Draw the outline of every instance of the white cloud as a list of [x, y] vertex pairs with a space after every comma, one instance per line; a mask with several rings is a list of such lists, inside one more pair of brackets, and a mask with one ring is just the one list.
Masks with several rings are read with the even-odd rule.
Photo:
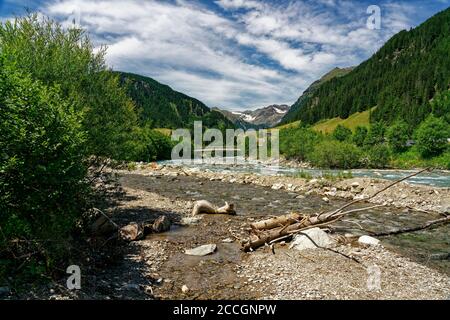
[[108, 62], [113, 68], [150, 76], [200, 100], [209, 105], [234, 109], [261, 106], [277, 103], [293, 103], [307, 86], [335, 66], [345, 66], [357, 64], [380, 46], [393, 31], [408, 23], [408, 13], [404, 7], [390, 7], [385, 22], [385, 29], [381, 32], [365, 28], [366, 8], [347, 0], [321, 0], [314, 4], [309, 1], [268, 2], [252, 0], [216, 0], [216, 8], [207, 8], [199, 2], [176, 0], [172, 2], [161, 1], [115, 0], [53, 0], [41, 9], [46, 13], [62, 21], [79, 9], [82, 26], [88, 30], [97, 45], [105, 44], [109, 45], [107, 57]]

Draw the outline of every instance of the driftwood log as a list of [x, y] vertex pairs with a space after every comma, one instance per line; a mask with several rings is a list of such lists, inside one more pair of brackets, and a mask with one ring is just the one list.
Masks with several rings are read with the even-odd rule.
[[[383, 206], [381, 205], [375, 205], [368, 207], [343, 211], [347, 208], [357, 203], [370, 200], [393, 186], [414, 176], [415, 176], [431, 169], [428, 168], [412, 174], [393, 182], [375, 193], [369, 197], [352, 201], [335, 210], [329, 212], [312, 215], [305, 215], [298, 213], [293, 213], [257, 222], [251, 224], [252, 229], [252, 233], [248, 239], [241, 244], [244, 251], [252, 251], [264, 245], [270, 245], [276, 242], [290, 237], [293, 235], [314, 227], [320, 227], [329, 225], [339, 220], [346, 215], [371, 209]], [[387, 233], [373, 234], [381, 236], [416, 231], [425, 229], [435, 225], [450, 222], [450, 217], [446, 217], [438, 220], [431, 221], [421, 226], [403, 229]]]

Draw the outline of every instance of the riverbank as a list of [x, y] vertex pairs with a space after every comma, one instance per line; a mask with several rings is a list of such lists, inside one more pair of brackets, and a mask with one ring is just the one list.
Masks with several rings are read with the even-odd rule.
[[[341, 241], [346, 234], [360, 235], [357, 223], [373, 230], [389, 230], [406, 224], [411, 225], [432, 219], [440, 215], [396, 208], [393, 204], [384, 208], [371, 210], [329, 230], [329, 236], [334, 239], [333, 252], [321, 249], [295, 250], [282, 243], [274, 245], [275, 254], [266, 247], [250, 253], [240, 251], [240, 241], [248, 237], [249, 223], [268, 217], [296, 211], [310, 213], [331, 210], [341, 205], [346, 201], [337, 194], [342, 191], [351, 193], [352, 198], [369, 191], [338, 190], [340, 184], [356, 188], [354, 179], [331, 182], [329, 186], [321, 185], [325, 182], [283, 177], [265, 177], [253, 175], [223, 175], [194, 169], [152, 166], [130, 171], [113, 171], [121, 191], [106, 213], [121, 227], [134, 223], [149, 223], [164, 215], [173, 223], [169, 232], [150, 234], [144, 239], [124, 244], [122, 257], [108, 265], [91, 271], [82, 269], [82, 289], [73, 293], [64, 288], [66, 279], [61, 279], [58, 284], [20, 297], [24, 299], [206, 299], [447, 299], [450, 295], [450, 271], [447, 260], [436, 265], [431, 258], [432, 253], [441, 249], [441, 238], [449, 234], [448, 226], [437, 227], [428, 235], [439, 244], [433, 248], [433, 241], [426, 241], [423, 260], [417, 253], [417, 242], [407, 242], [414, 252], [410, 255], [395, 238], [381, 238], [381, 245], [374, 247], [363, 246], [353, 241]], [[225, 200], [236, 204], [237, 216], [201, 215], [196, 219], [188, 219], [195, 201], [204, 199], [221, 206]], [[214, 244], [217, 248], [213, 254], [202, 256], [187, 256], [184, 251], [206, 244]], [[425, 196], [431, 189], [434, 194], [431, 205], [438, 206], [439, 195], [448, 195], [448, 189], [423, 187], [419, 191]], [[369, 271], [374, 265], [380, 272], [380, 287], [368, 288]], [[366, 187], [379, 188], [387, 181], [380, 181]], [[335, 187], [337, 195], [323, 195], [327, 192], [333, 192]], [[442, 249], [448, 251], [448, 242]]]
[[[390, 184], [390, 181], [377, 178], [358, 178], [342, 179], [338, 177], [305, 179], [307, 178], [283, 176], [259, 175], [250, 173], [230, 172], [217, 172], [196, 168], [189, 168], [172, 165], [158, 165], [154, 164], [138, 166], [135, 172], [144, 175], [190, 176], [198, 177], [215, 181], [222, 181], [237, 184], [253, 184], [261, 186], [270, 187], [275, 190], [284, 190], [298, 193], [300, 197], [313, 194], [322, 196], [325, 203], [333, 198], [352, 200], [366, 198]], [[433, 212], [441, 214], [450, 214], [450, 187], [436, 187], [412, 184], [405, 181], [369, 200], [370, 203], [381, 204], [390, 207], [411, 209], [419, 211]]]

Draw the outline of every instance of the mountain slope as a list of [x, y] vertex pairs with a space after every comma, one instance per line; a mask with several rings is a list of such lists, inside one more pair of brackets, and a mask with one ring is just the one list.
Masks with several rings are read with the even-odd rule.
[[266, 107], [253, 110], [248, 110], [240, 112], [238, 111], [231, 111], [216, 109], [221, 112], [231, 121], [238, 127], [245, 129], [256, 128], [254, 129], [263, 128], [269, 128], [274, 126], [278, 124], [290, 108], [288, 105], [271, 105]]
[[141, 117], [144, 122], [150, 121], [153, 127], [160, 128], [169, 128], [174, 129], [188, 127], [192, 127], [194, 121], [198, 120], [202, 120], [205, 127], [213, 127], [221, 129], [226, 128], [234, 128], [233, 123], [226, 118], [222, 113], [212, 110], [200, 101], [184, 94], [173, 90], [168, 86], [162, 84], [151, 78], [134, 74], [121, 72], [118, 72], [121, 83], [126, 87], [127, 92], [141, 111]]
[[332, 80], [332, 79], [341, 77], [346, 75], [352, 71], [354, 67], [342, 68], [337, 68], [337, 67], [332, 70], [326, 74], [320, 79], [316, 81], [312, 84], [305, 90], [300, 98], [293, 104], [288, 113], [284, 116], [280, 122], [283, 125], [298, 120], [298, 115], [299, 111], [319, 87], [328, 81]]
[[399, 118], [406, 120], [413, 128], [431, 112], [429, 102], [436, 93], [448, 89], [450, 82], [450, 8], [431, 18], [418, 27], [409, 31], [402, 31], [393, 37], [373, 56], [345, 76], [332, 79], [323, 84], [311, 94], [305, 97], [305, 101], [300, 101], [301, 106], [293, 111], [284, 122], [299, 120], [311, 124], [323, 119], [328, 119], [336, 117], [345, 118], [352, 114], [377, 106], [376, 110], [372, 114], [372, 121], [383, 120], [389, 124]]

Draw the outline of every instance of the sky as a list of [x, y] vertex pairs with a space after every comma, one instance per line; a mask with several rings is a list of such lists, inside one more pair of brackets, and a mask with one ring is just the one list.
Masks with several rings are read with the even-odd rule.
[[169, 0], [165, 1], [147, 0], [53, 0], [41, 1], [19, 0], [0, 0], [0, 20], [5, 21], [24, 14], [25, 10], [38, 11], [68, 26], [74, 21], [87, 30], [95, 46], [107, 45], [108, 49], [106, 58], [109, 66], [114, 69], [149, 76], [177, 90], [201, 100], [209, 106], [232, 110], [253, 109], [273, 104], [293, 104], [309, 85], [335, 67], [355, 66], [367, 59], [381, 47], [388, 39], [401, 30], [415, 27], [436, 13], [449, 7], [450, 0], [296, 0]]

